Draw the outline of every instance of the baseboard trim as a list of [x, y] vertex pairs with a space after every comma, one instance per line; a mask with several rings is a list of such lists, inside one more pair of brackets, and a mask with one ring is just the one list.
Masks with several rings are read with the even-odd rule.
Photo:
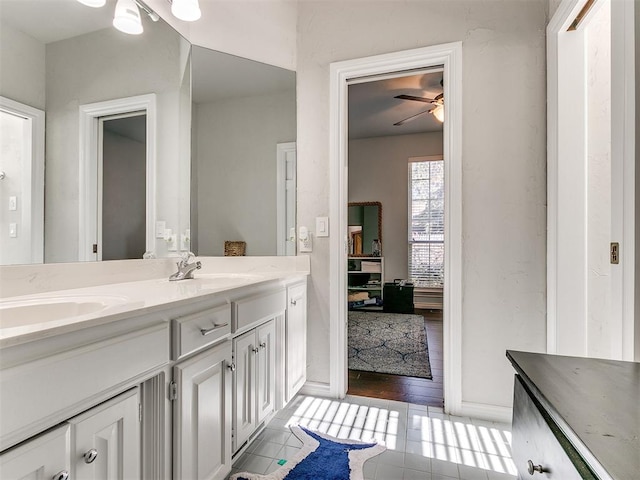
[[461, 405], [461, 410], [459, 415], [479, 419], [511, 424], [513, 408], [472, 402], [465, 402], [463, 401]]
[[300, 394], [316, 396], [325, 397], [331, 397], [330, 385], [327, 383], [307, 381], [300, 390]]

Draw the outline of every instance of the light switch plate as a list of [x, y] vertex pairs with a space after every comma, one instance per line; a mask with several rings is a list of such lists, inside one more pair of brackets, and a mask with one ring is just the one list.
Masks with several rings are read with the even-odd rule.
[[319, 237], [328, 237], [329, 235], [329, 222], [328, 217], [316, 217], [316, 236]]
[[17, 224], [15, 223], [9, 223], [9, 237], [12, 238], [16, 238], [17, 236]]
[[155, 224], [155, 235], [156, 239], [164, 239], [165, 237], [166, 223], [165, 221], [156, 221]]

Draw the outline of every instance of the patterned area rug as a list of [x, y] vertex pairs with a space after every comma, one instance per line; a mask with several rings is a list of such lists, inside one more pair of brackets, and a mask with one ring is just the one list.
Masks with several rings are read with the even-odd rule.
[[383, 452], [387, 448], [376, 443], [365, 443], [352, 440], [341, 440], [325, 434], [313, 432], [303, 427], [297, 426], [290, 426], [292, 432], [303, 442], [303, 446], [294, 458], [272, 473], [264, 475], [243, 472], [231, 476], [229, 480], [363, 480], [363, 465], [366, 460]]
[[348, 313], [348, 363], [349, 369], [432, 379], [429, 360], [426, 334], [423, 317], [419, 315], [396, 314], [372, 312], [362, 312], [354, 311]]

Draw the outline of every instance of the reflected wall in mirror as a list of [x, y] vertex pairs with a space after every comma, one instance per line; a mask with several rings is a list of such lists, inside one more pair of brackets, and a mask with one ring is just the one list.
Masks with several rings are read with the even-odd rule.
[[[354, 202], [348, 204], [349, 255], [354, 256], [382, 256], [382, 206], [380, 202]], [[376, 240], [378, 249], [376, 250]]]
[[295, 228], [295, 171], [296, 103], [295, 72], [195, 46], [192, 51], [192, 117], [191, 228], [192, 250], [199, 255], [214, 256], [224, 255], [224, 241], [245, 241], [247, 255], [295, 254], [295, 241], [288, 240], [290, 229]]
[[[86, 105], [150, 94], [156, 97], [157, 139], [148, 155], [155, 155], [155, 169], [136, 185], [118, 183], [117, 179], [126, 177], [129, 169], [125, 162], [124, 168], [102, 176], [96, 152], [96, 178], [116, 178], [116, 184], [106, 187], [112, 191], [137, 189], [153, 197], [155, 219], [160, 220], [179, 237], [188, 229], [189, 185], [190, 59], [190, 44], [163, 21], [153, 22], [146, 15], [142, 16], [144, 31], [142, 35], [126, 35], [111, 26], [116, 0], [109, 0], [104, 8], [91, 8], [74, 1], [0, 0], [0, 95], [20, 103], [45, 111], [46, 122], [44, 208], [44, 262], [64, 262], [100, 259], [82, 254], [92, 249], [81, 232], [84, 220], [79, 210], [88, 200], [80, 194], [84, 190], [100, 192], [99, 185], [87, 185], [82, 158], [86, 153], [80, 147], [80, 107]], [[172, 245], [155, 235], [147, 219], [147, 231], [156, 256], [168, 255], [171, 247], [181, 247], [176, 242]], [[17, 217], [8, 222], [16, 224], [16, 236], [10, 239], [18, 242], [30, 228]], [[117, 236], [116, 223], [106, 227], [116, 243], [127, 244], [131, 240], [125, 232]], [[20, 192], [3, 192], [0, 196], [17, 197], [17, 215], [26, 204]], [[143, 252], [138, 249], [125, 255], [139, 258]], [[102, 241], [96, 228], [95, 243], [101, 247]], [[117, 133], [123, 140], [121, 144], [136, 141]], [[92, 197], [91, 202], [101, 205], [102, 199]], [[119, 209], [119, 215], [129, 215], [127, 210]], [[9, 259], [2, 263], [21, 263]], [[2, 201], [1, 208], [6, 208], [8, 202]]]

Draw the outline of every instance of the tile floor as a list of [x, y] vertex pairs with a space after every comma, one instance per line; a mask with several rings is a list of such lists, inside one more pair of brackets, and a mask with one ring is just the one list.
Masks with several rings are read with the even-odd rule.
[[302, 445], [287, 426], [298, 424], [341, 438], [364, 440], [376, 439], [388, 446], [385, 452], [367, 461], [364, 467], [364, 479], [369, 480], [511, 480], [515, 478], [516, 470], [511, 458], [509, 425], [446, 415], [441, 408], [364, 397], [348, 396], [343, 401], [300, 395], [277, 415], [235, 464], [232, 473], [243, 471], [263, 474], [272, 472], [279, 467], [279, 460], [290, 460]]

